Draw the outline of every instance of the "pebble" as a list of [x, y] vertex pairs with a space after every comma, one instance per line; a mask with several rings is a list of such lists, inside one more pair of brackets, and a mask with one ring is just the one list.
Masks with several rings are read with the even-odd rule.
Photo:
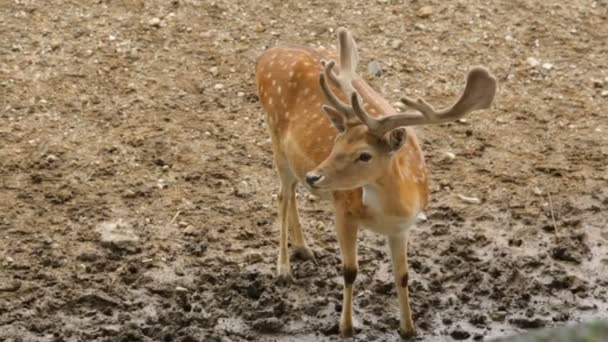
[[390, 44], [393, 49], [400, 49], [402, 45], [403, 41], [400, 39], [396, 39], [392, 41], [391, 44]]
[[603, 88], [604, 86], [604, 82], [602, 80], [596, 79], [592, 79], [592, 83], [594, 88]]
[[495, 311], [490, 314], [490, 318], [494, 321], [500, 322], [504, 321], [507, 315], [507, 312], [505, 311]]
[[160, 27], [161, 21], [159, 18], [153, 18], [149, 20], [148, 24], [153, 27]]
[[209, 72], [214, 76], [218, 76], [219, 74], [219, 68], [215, 66], [209, 69]]
[[197, 231], [197, 229], [192, 225], [188, 225], [184, 228], [183, 233], [186, 235], [195, 235]]
[[433, 8], [430, 6], [422, 6], [416, 13], [416, 15], [421, 18], [427, 18], [433, 14]]
[[601, 96], [604, 97], [608, 97], [608, 90], [605, 90], [601, 92]]
[[466, 331], [460, 328], [458, 328], [449, 333], [451, 334], [450, 335], [453, 339], [458, 340], [463, 340], [467, 339], [472, 335]]
[[266, 30], [263, 24], [261, 23], [257, 23], [255, 27], [255, 31], [258, 33], [261, 33], [265, 31]]
[[542, 68], [548, 71], [553, 69], [554, 67], [554, 65], [550, 63], [543, 63], [542, 66]]
[[528, 57], [526, 60], [526, 61], [528, 64], [530, 66], [534, 68], [540, 65], [541, 62], [537, 59], [534, 57]]
[[382, 66], [379, 62], [375, 61], [373, 61], [368, 64], [368, 71], [370, 74], [371, 75], [376, 77], [380, 76], [383, 72], [383, 70]]
[[214, 89], [219, 90], [223, 89], [224, 87], [224, 85], [220, 83], [218, 83], [214, 85]]

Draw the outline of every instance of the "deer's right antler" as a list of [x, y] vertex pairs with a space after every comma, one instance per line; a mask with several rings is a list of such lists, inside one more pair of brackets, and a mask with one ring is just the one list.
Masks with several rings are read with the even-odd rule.
[[468, 74], [464, 91], [458, 100], [450, 107], [437, 111], [431, 105], [421, 98], [415, 100], [405, 97], [401, 101], [408, 106], [418, 111], [420, 114], [409, 113], [389, 115], [379, 119], [373, 118], [362, 109], [358, 103], [353, 102], [354, 112], [362, 122], [368, 126], [372, 134], [380, 137], [392, 129], [403, 126], [410, 126], [432, 124], [454, 121], [462, 117], [468, 113], [476, 110], [489, 108], [495, 95], [497, 87], [496, 79], [484, 68], [479, 66], [471, 69]]

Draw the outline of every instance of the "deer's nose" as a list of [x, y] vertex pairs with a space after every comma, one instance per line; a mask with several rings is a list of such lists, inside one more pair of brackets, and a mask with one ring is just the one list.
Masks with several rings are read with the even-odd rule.
[[322, 176], [314, 174], [308, 173], [305, 178], [306, 182], [312, 187], [314, 187], [315, 182], [316, 183], [323, 178]]

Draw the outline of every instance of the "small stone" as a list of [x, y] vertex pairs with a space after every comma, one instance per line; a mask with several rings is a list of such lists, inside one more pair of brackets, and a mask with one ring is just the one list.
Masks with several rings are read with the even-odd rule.
[[219, 68], [215, 66], [209, 69], [209, 72], [215, 77], [219, 75]]
[[423, 31], [425, 30], [425, 26], [424, 25], [420, 23], [416, 23], [414, 26], [414, 28], [418, 30]]
[[463, 340], [467, 339], [472, 335], [466, 331], [460, 328], [456, 328], [456, 329], [451, 332], [450, 331], [450, 336], [456, 340]]
[[373, 61], [368, 64], [368, 71], [370, 74], [371, 75], [376, 77], [380, 76], [383, 72], [383, 69], [380, 63], [376, 61]]
[[528, 57], [526, 60], [529, 66], [534, 68], [538, 67], [541, 63], [539, 60], [534, 57]]
[[604, 86], [604, 82], [601, 80], [597, 79], [593, 79], [592, 82], [594, 88], [603, 88]]
[[178, 285], [175, 289], [176, 292], [187, 292], [188, 290], [186, 288], [179, 286]]
[[153, 18], [149, 20], [148, 24], [153, 27], [157, 27], [156, 28], [160, 27], [161, 21], [159, 18]]
[[608, 97], [608, 90], [605, 90], [601, 92], [601, 96], [604, 97]]
[[543, 63], [542, 66], [542, 68], [548, 71], [553, 69], [554, 67], [554, 65], [550, 63]]
[[391, 44], [390, 44], [393, 49], [397, 49], [396, 50], [401, 48], [402, 44], [403, 43], [401, 39], [396, 39], [392, 41]]
[[598, 308], [597, 304], [591, 302], [585, 301], [586, 302], [579, 303], [577, 306], [578, 309], [582, 311], [586, 311], [597, 310]]
[[457, 157], [456, 156], [454, 153], [450, 152], [445, 152], [444, 154], [448, 159], [453, 160]]
[[421, 18], [427, 18], [433, 14], [433, 8], [430, 6], [422, 6], [416, 13], [416, 15]]
[[265, 31], [266, 30], [263, 24], [258, 22], [255, 27], [255, 31], [258, 33], [261, 33]]
[[109, 35], [108, 39], [111, 43], [112, 42], [116, 40], [116, 37], [113, 35]]
[[178, 225], [180, 228], [184, 228], [188, 226], [188, 223], [184, 221], [180, 221], [179, 220]]
[[538, 187], [534, 187], [533, 189], [533, 193], [538, 196], [542, 195], [543, 193], [543, 191]]
[[427, 215], [423, 212], [420, 212], [417, 217], [418, 220], [422, 222], [426, 222], [428, 219]]
[[242, 97], [246, 95], [244, 94], [246, 93], [239, 91], [237, 94], [238, 97]]
[[214, 85], [214, 89], [216, 90], [220, 90], [224, 88], [224, 85], [220, 83], [218, 83]]
[[507, 312], [505, 311], [495, 311], [490, 314], [490, 317], [493, 321], [500, 322], [504, 321], [507, 315]]
[[184, 228], [183, 233], [186, 235], [191, 235], [189, 236], [195, 235], [196, 231], [197, 231], [195, 227], [192, 225], [188, 225]]

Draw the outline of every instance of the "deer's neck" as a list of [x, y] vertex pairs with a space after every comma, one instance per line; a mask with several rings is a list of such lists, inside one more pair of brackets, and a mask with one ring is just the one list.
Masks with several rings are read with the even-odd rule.
[[398, 158], [394, 157], [391, 163], [391, 167], [378, 179], [373, 182], [363, 186], [362, 201], [369, 214], [376, 216], [401, 217], [407, 219], [415, 217], [424, 205], [419, 190], [419, 184], [408, 175], [404, 173], [398, 162]]

